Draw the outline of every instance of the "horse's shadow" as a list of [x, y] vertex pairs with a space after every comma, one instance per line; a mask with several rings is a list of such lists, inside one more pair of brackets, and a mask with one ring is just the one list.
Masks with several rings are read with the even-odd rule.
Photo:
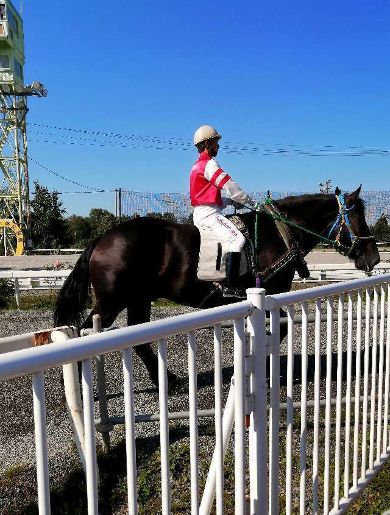
[[[302, 384], [302, 355], [295, 354], [293, 360], [293, 381], [294, 385], [298, 385]], [[198, 373], [197, 378], [197, 384], [199, 388], [214, 386], [214, 370], [209, 370]], [[181, 377], [173, 387], [169, 389], [169, 394], [188, 394], [188, 377]], [[288, 357], [285, 355], [280, 355], [280, 387], [287, 387], [287, 375]], [[314, 382], [315, 366], [315, 355], [311, 354], [306, 357], [308, 362], [307, 369], [307, 382]], [[230, 366], [222, 368], [222, 380], [223, 384], [230, 383], [234, 373], [234, 366]], [[338, 358], [338, 353], [332, 353], [331, 362], [331, 380], [335, 382], [337, 378]], [[324, 380], [327, 367], [327, 355], [320, 355], [320, 379]], [[346, 381], [348, 372], [347, 367], [347, 351], [343, 351], [342, 356], [342, 381]], [[357, 352], [352, 350], [351, 357], [351, 378], [356, 377], [356, 364]], [[135, 390], [134, 394], [154, 394], [159, 392], [157, 386], [140, 390]], [[363, 374], [364, 370], [364, 361], [365, 349], [360, 351], [360, 373]], [[369, 347], [368, 364], [368, 368], [370, 375], [372, 371], [372, 358], [373, 348]], [[123, 392], [107, 393], [107, 400], [116, 398], [123, 397]], [[270, 384], [270, 376], [269, 357], [267, 357], [266, 373], [268, 387]], [[377, 349], [377, 354], [376, 373], [379, 373], [379, 349]]]

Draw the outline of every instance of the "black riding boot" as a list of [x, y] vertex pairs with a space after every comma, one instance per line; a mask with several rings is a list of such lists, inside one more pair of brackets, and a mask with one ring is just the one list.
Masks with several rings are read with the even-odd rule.
[[239, 277], [240, 271], [240, 262], [241, 254], [238, 252], [227, 252], [226, 269], [226, 284], [223, 290], [223, 297], [229, 297], [246, 298], [246, 294], [243, 288], [238, 286]]

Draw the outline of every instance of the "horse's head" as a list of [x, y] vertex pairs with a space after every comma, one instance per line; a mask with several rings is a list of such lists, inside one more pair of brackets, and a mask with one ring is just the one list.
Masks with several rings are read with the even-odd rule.
[[380, 260], [378, 249], [374, 239], [371, 235], [365, 219], [364, 208], [364, 203], [359, 197], [361, 186], [351, 194], [341, 195], [340, 189], [336, 188], [335, 193], [339, 209], [339, 224], [338, 229], [339, 233], [340, 251], [355, 262], [355, 267], [369, 273]]

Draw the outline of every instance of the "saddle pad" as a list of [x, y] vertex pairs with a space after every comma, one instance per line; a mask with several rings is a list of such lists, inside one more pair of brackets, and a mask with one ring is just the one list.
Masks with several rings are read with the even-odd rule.
[[[226, 254], [228, 250], [228, 242], [222, 242], [220, 236], [214, 234], [209, 228], [199, 228], [201, 240], [197, 276], [199, 280], [208, 281], [220, 281], [226, 279]], [[241, 256], [240, 275], [243, 275], [247, 270], [247, 265], [244, 251], [242, 251]]]

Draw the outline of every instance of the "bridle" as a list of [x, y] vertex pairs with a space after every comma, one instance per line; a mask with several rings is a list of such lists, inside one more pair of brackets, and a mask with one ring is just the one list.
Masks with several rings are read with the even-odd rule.
[[[361, 246], [362, 242], [375, 241], [374, 236], [358, 236], [354, 233], [347, 213], [355, 208], [354, 203], [349, 209], [346, 205], [343, 193], [335, 196], [338, 203], [339, 212], [328, 234], [328, 237], [317, 233], [297, 224], [292, 222], [285, 217], [274, 213], [264, 212], [275, 220], [279, 220], [287, 225], [295, 228], [303, 232], [310, 234], [327, 243], [333, 245], [336, 251], [349, 258], [356, 259], [363, 253]], [[263, 206], [259, 203], [254, 210], [252, 207], [244, 206], [255, 212], [255, 249], [258, 249], [257, 232], [258, 220], [258, 216]], [[351, 244], [349, 247], [340, 242], [342, 231], [346, 227], [350, 238]], [[336, 231], [336, 235], [334, 239], [330, 236]], [[264, 202], [270, 202], [269, 198]]]
[[[354, 204], [348, 208], [346, 205], [343, 193], [335, 196], [338, 203], [339, 211], [335, 221], [328, 234], [328, 238], [331, 238], [332, 233], [336, 232], [336, 236], [334, 237], [335, 249], [344, 256], [351, 257], [353, 253], [355, 258], [359, 256], [362, 252], [362, 249], [358, 245], [363, 241], [374, 240], [373, 236], [358, 236], [354, 233], [349, 219], [348, 212], [353, 210], [356, 206]], [[350, 238], [351, 244], [349, 248], [342, 244], [340, 240], [343, 228], [347, 229]]]

